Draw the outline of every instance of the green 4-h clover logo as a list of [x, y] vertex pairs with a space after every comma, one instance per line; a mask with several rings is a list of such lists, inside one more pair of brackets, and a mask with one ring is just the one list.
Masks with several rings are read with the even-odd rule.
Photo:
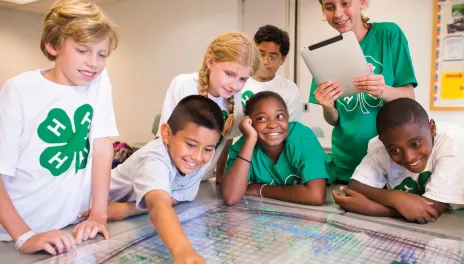
[[254, 94], [253, 92], [248, 90], [249, 91], [245, 91], [242, 95], [242, 101], [241, 99], [242, 103], [243, 109], [245, 109], [246, 103]]
[[[359, 108], [363, 114], [369, 114], [373, 109], [383, 107], [383, 100], [375, 97], [364, 92], [350, 96], [348, 96], [337, 99], [337, 102], [344, 107], [347, 112], [351, 112]], [[383, 74], [383, 64], [376, 60], [371, 56], [365, 56], [366, 60], [372, 69], [374, 74]]]
[[431, 175], [431, 172], [427, 171], [423, 171], [425, 172], [420, 173], [418, 177], [418, 181], [415, 181], [413, 178], [409, 177], [405, 178], [398, 186], [394, 187], [395, 190], [400, 190], [406, 192], [417, 194], [422, 196], [425, 192], [425, 186]]
[[86, 167], [90, 146], [88, 136], [93, 114], [93, 109], [91, 105], [86, 104], [79, 107], [74, 114], [73, 126], [70, 119], [64, 110], [57, 108], [52, 109], [48, 114], [46, 119], [40, 124], [37, 131], [39, 138], [45, 142], [50, 144], [51, 146], [45, 149], [40, 156], [40, 165], [49, 171], [54, 176], [59, 176], [65, 172], [70, 168], [73, 161], [76, 160], [75, 173]]
[[222, 114], [225, 122], [227, 120], [229, 113], [228, 115], [228, 111], [224, 110], [222, 110]]

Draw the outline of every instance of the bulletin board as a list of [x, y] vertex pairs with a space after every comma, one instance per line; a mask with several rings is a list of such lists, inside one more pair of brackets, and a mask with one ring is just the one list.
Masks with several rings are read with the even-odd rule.
[[430, 110], [457, 111], [464, 111], [464, 0], [434, 0], [434, 16], [432, 40], [432, 64], [430, 98]]

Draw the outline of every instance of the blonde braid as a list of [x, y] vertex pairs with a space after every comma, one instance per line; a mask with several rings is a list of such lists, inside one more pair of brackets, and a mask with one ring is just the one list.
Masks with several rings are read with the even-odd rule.
[[229, 136], [231, 133], [232, 132], [235, 120], [234, 113], [234, 107], [235, 103], [234, 98], [236, 96], [232, 96], [228, 98], [227, 103], [228, 113], [229, 113], [226, 121], [224, 126], [223, 135], [225, 137]]
[[[251, 39], [239, 32], [225, 32], [214, 39], [209, 45], [204, 57], [202, 65], [198, 72], [199, 77], [197, 85], [198, 85], [199, 94], [206, 97], [208, 96], [210, 87], [210, 76], [211, 72], [208, 66], [208, 59], [216, 63], [230, 62], [237, 63], [244, 66], [251, 67], [252, 70], [251, 75], [255, 74], [258, 70], [260, 66], [260, 53], [258, 49]], [[228, 115], [224, 125], [223, 136], [231, 136], [235, 121], [234, 114], [234, 96], [232, 96], [227, 99], [227, 105]]]
[[200, 69], [198, 73], [199, 75], [198, 82], [199, 94], [205, 97], [208, 97], [209, 83], [209, 78], [210, 72], [207, 66], [205, 65], [203, 65], [201, 69]]

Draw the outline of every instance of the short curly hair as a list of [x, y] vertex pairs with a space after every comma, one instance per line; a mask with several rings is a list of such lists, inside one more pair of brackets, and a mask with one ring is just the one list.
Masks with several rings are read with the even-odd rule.
[[380, 110], [377, 115], [376, 120], [376, 127], [378, 135], [382, 135], [384, 133], [389, 129], [402, 127], [408, 124], [414, 123], [419, 125], [421, 127], [427, 126], [429, 123], [429, 117], [427, 113], [423, 107], [419, 103], [413, 99], [407, 98], [400, 98], [391, 101], [385, 104]]
[[283, 98], [278, 94], [272, 91], [263, 91], [255, 94], [249, 99], [247, 100], [246, 105], [244, 110], [244, 114], [247, 116], [251, 115], [253, 113], [254, 109], [259, 102], [266, 99], [273, 98], [280, 102], [284, 108], [285, 112], [288, 114], [287, 106]]
[[286, 31], [282, 30], [275, 26], [271, 25], [267, 25], [260, 27], [254, 36], [254, 40], [256, 44], [257, 45], [258, 45], [263, 42], [272, 42], [279, 46], [280, 54], [281, 52], [282, 56], [287, 56], [289, 52], [290, 46], [290, 42], [288, 33]]

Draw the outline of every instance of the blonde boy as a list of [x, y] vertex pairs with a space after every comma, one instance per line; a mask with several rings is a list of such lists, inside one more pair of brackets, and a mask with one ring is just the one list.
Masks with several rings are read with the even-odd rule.
[[[118, 36], [108, 19], [96, 5], [82, 0], [60, 0], [53, 5], [44, 20], [41, 44], [41, 49], [47, 58], [55, 63], [53, 68], [22, 73], [6, 82], [0, 92], [0, 240], [14, 239], [16, 248], [24, 253], [32, 253], [43, 250], [53, 255], [72, 250], [84, 240], [95, 237], [98, 231], [108, 238], [106, 227], [109, 180], [113, 150], [110, 137], [117, 136], [111, 93], [111, 86], [105, 66], [107, 57], [117, 46]], [[59, 230], [67, 225], [78, 222], [77, 214], [90, 208], [91, 203], [90, 217], [76, 226], [73, 231], [73, 235]]]

